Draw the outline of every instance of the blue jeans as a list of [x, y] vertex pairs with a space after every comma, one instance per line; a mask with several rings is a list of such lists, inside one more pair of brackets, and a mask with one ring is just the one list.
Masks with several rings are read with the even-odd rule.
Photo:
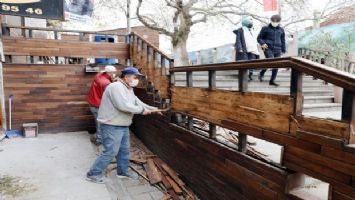
[[100, 123], [97, 121], [98, 113], [98, 108], [91, 106], [90, 105], [90, 110], [92, 114], [93, 114], [95, 118], [96, 132], [96, 140], [98, 143], [102, 143], [102, 139], [100, 127]]
[[117, 174], [125, 174], [128, 172], [129, 162], [129, 151], [130, 147], [129, 128], [128, 126], [114, 126], [106, 124], [101, 124], [101, 129], [104, 151], [98, 156], [93, 165], [87, 174], [89, 176], [103, 176], [104, 171], [110, 163], [114, 157], [116, 157], [117, 165]]
[[[271, 49], [266, 49], [264, 52], [266, 58], [274, 58], [281, 57], [281, 52], [275, 52]], [[274, 82], [276, 78], [278, 71], [278, 69], [276, 68], [274, 69], [272, 69], [272, 73], [271, 77], [270, 82]], [[266, 69], [262, 69], [260, 73], [260, 77], [264, 77], [264, 75], [266, 71]]]

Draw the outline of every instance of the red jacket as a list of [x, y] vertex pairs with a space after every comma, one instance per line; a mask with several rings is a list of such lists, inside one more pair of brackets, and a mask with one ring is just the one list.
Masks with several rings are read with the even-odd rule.
[[99, 108], [101, 101], [102, 96], [106, 87], [112, 82], [111, 78], [108, 74], [104, 73], [100, 73], [96, 75], [91, 85], [90, 90], [88, 96], [88, 102], [90, 105], [91, 106], [98, 108]]

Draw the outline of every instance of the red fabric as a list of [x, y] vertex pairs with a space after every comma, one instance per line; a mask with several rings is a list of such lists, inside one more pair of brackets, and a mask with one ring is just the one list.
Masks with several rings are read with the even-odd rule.
[[277, 11], [278, 9], [278, 0], [263, 0], [264, 10], [265, 11]]
[[92, 106], [99, 108], [103, 94], [105, 89], [112, 81], [109, 75], [105, 73], [100, 73], [96, 75], [91, 85], [88, 97], [88, 103]]

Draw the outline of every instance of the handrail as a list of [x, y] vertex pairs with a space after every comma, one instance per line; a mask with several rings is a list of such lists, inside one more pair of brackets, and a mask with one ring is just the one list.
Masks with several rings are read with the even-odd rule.
[[90, 31], [74, 30], [56, 29], [52, 28], [38, 27], [31, 27], [25, 26], [27, 27], [21, 26], [16, 26], [4, 24], [2, 24], [3, 28], [12, 28], [16, 29], [31, 30], [45, 31], [49, 31], [65, 33], [78, 33], [89, 34], [106, 35], [127, 36], [124, 34], [117, 34], [110, 32], [104, 32]]
[[248, 69], [280, 68], [290, 67], [291, 68], [299, 71], [308, 75], [310, 75], [346, 89], [355, 92], [355, 76], [345, 72], [323, 65], [303, 58], [293, 57], [282, 57], [284, 58], [264, 59], [248, 61], [234, 62], [214, 64], [210, 64], [189, 66], [176, 67], [170, 69], [170, 73], [179, 72], [209, 71], [237, 70]]
[[131, 32], [130, 36], [131, 34], [131, 36], [135, 36], [137, 37], [145, 43], [151, 48], [155, 50], [154, 51], [158, 52], [160, 54], [168, 60], [171, 61], [173, 61], [173, 59], [165, 53], [162, 51], [160, 49], [150, 42], [142, 37], [142, 36], [135, 32]]

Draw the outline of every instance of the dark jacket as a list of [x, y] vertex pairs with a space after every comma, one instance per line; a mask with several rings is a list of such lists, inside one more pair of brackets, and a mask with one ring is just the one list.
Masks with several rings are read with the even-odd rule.
[[264, 26], [261, 30], [259, 34], [257, 39], [260, 45], [267, 44], [269, 49], [273, 51], [275, 53], [279, 52], [286, 53], [285, 34], [284, 30], [282, 27], [278, 26], [279, 27], [273, 27], [270, 23], [268, 26]]
[[[236, 35], [235, 50], [236, 48], [236, 60], [248, 60], [247, 49], [246, 50], [246, 45], [244, 37], [244, 32], [243, 28], [239, 28], [239, 29], [233, 31]], [[259, 56], [256, 57], [259, 58]]]

